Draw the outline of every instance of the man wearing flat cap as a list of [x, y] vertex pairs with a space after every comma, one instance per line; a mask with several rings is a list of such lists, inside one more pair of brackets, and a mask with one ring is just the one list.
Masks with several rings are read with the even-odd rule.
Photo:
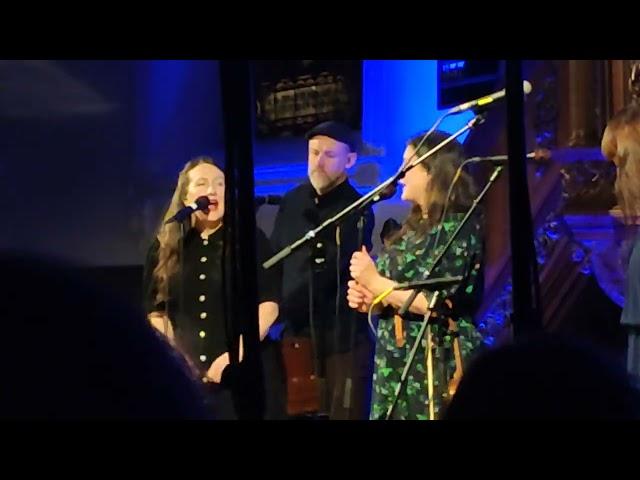
[[[338, 224], [327, 227], [315, 238], [296, 250], [282, 262], [282, 300], [279, 320], [284, 327], [282, 345], [288, 380], [288, 413], [292, 416], [308, 415], [333, 419], [368, 419], [373, 341], [368, 329], [366, 315], [356, 314], [347, 307], [346, 294], [351, 254], [363, 245], [370, 251], [374, 219], [372, 210], [368, 208], [363, 211], [353, 211]], [[308, 180], [288, 192], [283, 198], [276, 219], [271, 239], [274, 249], [279, 251], [362, 197], [349, 182], [346, 170], [354, 166], [357, 159], [357, 142], [351, 128], [341, 123], [329, 120], [314, 127], [305, 135], [308, 142]], [[309, 397], [318, 387], [318, 403]], [[359, 235], [358, 224], [362, 227]]]

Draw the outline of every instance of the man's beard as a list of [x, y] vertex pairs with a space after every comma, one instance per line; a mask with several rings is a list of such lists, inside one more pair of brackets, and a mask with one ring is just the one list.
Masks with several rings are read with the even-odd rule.
[[346, 174], [339, 175], [332, 179], [322, 172], [316, 171], [309, 173], [309, 180], [317, 193], [322, 194], [332, 190], [346, 178]]

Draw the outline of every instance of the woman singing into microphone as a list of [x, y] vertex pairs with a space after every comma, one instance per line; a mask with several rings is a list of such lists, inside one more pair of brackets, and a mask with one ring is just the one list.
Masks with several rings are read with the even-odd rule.
[[[470, 176], [464, 172], [456, 182], [445, 213], [443, 211], [447, 192], [464, 157], [461, 145], [454, 140], [410, 170], [399, 182], [402, 186], [402, 200], [412, 203], [412, 208], [401, 229], [390, 238], [376, 264], [366, 252], [355, 252], [352, 257], [348, 295], [349, 306], [363, 312], [368, 311], [373, 300], [398, 282], [409, 282], [423, 279], [473, 203], [474, 187]], [[443, 301], [432, 314], [433, 370], [433, 399], [428, 399], [426, 353], [427, 340], [422, 340], [393, 414], [392, 419], [429, 419], [428, 401], [433, 402], [434, 418], [439, 418], [446, 402], [462, 373], [464, 363], [481, 343], [482, 338], [471, 319], [482, 296], [483, 282], [482, 268], [483, 242], [481, 215], [477, 214], [470, 217], [430, 277], [462, 276], [463, 280], [442, 292]], [[394, 395], [433, 292], [417, 294], [404, 320], [394, 315], [411, 293], [397, 290], [391, 293], [382, 300], [377, 331], [371, 414], [372, 419], [383, 419], [394, 399]], [[422, 134], [410, 140], [404, 152], [403, 164], [408, 164], [449, 137], [446, 133], [435, 131], [420, 145]]]
[[[228, 419], [236, 418], [230, 391], [226, 388], [225, 373], [230, 373], [225, 329], [222, 264], [223, 258], [223, 224], [225, 192], [224, 172], [211, 158], [202, 156], [189, 161], [180, 172], [177, 185], [163, 221], [147, 254], [144, 277], [145, 303], [149, 321], [185, 356], [210, 393], [211, 404], [215, 418]], [[278, 315], [279, 285], [278, 270], [258, 268], [259, 301], [259, 332], [262, 341]], [[182, 248], [180, 247], [181, 229], [178, 222], [165, 223], [187, 205], [191, 205], [202, 196], [210, 200], [207, 209], [194, 212], [187, 220]], [[273, 348], [268, 354], [263, 348], [263, 359], [268, 359], [271, 368], [265, 366], [265, 386], [268, 397], [278, 385], [275, 364], [270, 356], [277, 349]], [[258, 265], [271, 256], [271, 249], [264, 233], [257, 228], [257, 255]], [[267, 398], [267, 417], [276, 416], [280, 406], [271, 405]], [[242, 337], [239, 355], [242, 362]]]

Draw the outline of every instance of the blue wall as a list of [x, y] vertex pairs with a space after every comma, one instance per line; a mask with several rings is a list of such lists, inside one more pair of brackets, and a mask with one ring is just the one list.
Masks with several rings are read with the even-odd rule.
[[[363, 109], [362, 138], [373, 146], [384, 148], [385, 156], [360, 159], [362, 163], [374, 163], [377, 170], [377, 178], [360, 185], [362, 191], [367, 191], [375, 184], [395, 173], [400, 163], [407, 138], [419, 132], [429, 129], [443, 112], [437, 109], [437, 60], [364, 60], [363, 65]], [[306, 174], [306, 143], [300, 139], [285, 139], [276, 141], [259, 141], [255, 143], [257, 194], [282, 194], [294, 185]], [[450, 117], [441, 124], [440, 128], [452, 133], [462, 127], [472, 116], [471, 112]], [[458, 138], [463, 142], [467, 133]], [[287, 181], [275, 181], [286, 177]]]
[[[218, 62], [191, 60], [114, 61], [13, 61], [2, 62], [4, 85], [0, 92], [0, 124], [3, 134], [3, 163], [0, 167], [0, 203], [7, 214], [4, 230], [0, 231], [0, 246], [50, 251], [83, 263], [98, 265], [141, 263], [146, 245], [171, 194], [180, 168], [190, 158], [201, 153], [222, 157], [224, 153]], [[407, 136], [430, 127], [439, 114], [436, 108], [436, 61], [367, 60], [363, 62], [363, 139], [386, 152], [384, 156], [361, 159], [352, 179], [365, 192], [397, 170]], [[282, 193], [306, 178], [306, 141], [295, 138], [254, 142], [257, 194]], [[458, 115], [443, 125], [451, 131], [463, 124], [466, 119]], [[377, 209], [397, 208], [401, 217], [404, 205], [390, 200]], [[261, 212], [261, 223], [268, 230], [274, 212]], [[28, 184], [16, 180], [34, 176]], [[384, 212], [379, 224], [389, 215]]]

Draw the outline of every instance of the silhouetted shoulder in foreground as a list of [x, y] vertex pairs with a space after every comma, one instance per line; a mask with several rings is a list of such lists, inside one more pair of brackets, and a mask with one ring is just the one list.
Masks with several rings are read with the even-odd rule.
[[75, 269], [56, 261], [14, 252], [3, 252], [0, 256], [0, 269], [4, 279], [0, 294], [0, 317], [3, 326], [0, 371], [2, 390], [0, 397], [0, 418], [123, 419], [202, 419], [207, 417], [199, 385], [194, 382], [186, 364], [147, 322], [142, 311], [116, 300], [97, 284], [87, 281]]
[[518, 418], [555, 419], [640, 419], [640, 397], [638, 391], [622, 367], [587, 345], [573, 340], [544, 336], [498, 348], [478, 357], [465, 373], [446, 413], [445, 419], [514, 419]]

